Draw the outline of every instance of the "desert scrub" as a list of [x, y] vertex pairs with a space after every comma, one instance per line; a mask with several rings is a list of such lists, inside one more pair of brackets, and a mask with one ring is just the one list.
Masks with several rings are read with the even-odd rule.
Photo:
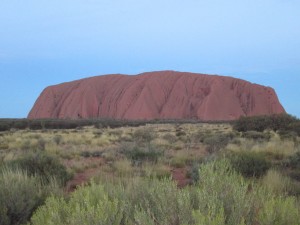
[[132, 176], [134, 173], [134, 167], [133, 169], [131, 161], [127, 160], [128, 159], [124, 159], [122, 160], [114, 161], [112, 166], [114, 170], [117, 174], [119, 176], [123, 176], [121, 177], [128, 176]]
[[19, 170], [14, 170], [5, 167], [1, 169], [0, 174], [0, 225], [15, 225], [22, 224], [26, 223], [38, 206], [42, 205], [47, 196], [50, 196], [50, 194], [59, 194], [60, 192], [56, 183], [53, 178], [47, 185], [37, 176], [29, 176], [25, 171]]
[[286, 114], [280, 114], [278, 115], [263, 116], [243, 117], [239, 118], [241, 119], [236, 120], [233, 126], [235, 130], [244, 132], [247, 131], [263, 131], [267, 129], [270, 129], [275, 131], [280, 130], [292, 130], [292, 128], [293, 124], [297, 124], [299, 121], [298, 119], [290, 115]]
[[145, 128], [140, 128], [135, 131], [132, 136], [133, 140], [140, 144], [148, 144], [148, 146], [151, 142], [153, 140], [158, 137], [153, 128], [149, 127], [143, 127]]
[[96, 224], [107, 225], [118, 225], [122, 223], [123, 216], [125, 209], [125, 203], [115, 198], [110, 197], [102, 185], [97, 185], [93, 183], [88, 187], [82, 188], [72, 194], [69, 201], [62, 198], [51, 197], [47, 199], [46, 204], [38, 209], [31, 219], [33, 225], [48, 225], [52, 224], [61, 225], [80, 225], [85, 224], [92, 225]]
[[72, 225], [81, 224], [109, 224], [122, 224], [126, 225], [137, 224], [143, 225], [148, 224], [192, 224], [192, 212], [189, 195], [187, 190], [179, 190], [174, 182], [169, 179], [158, 180], [156, 179], [148, 179], [144, 180], [138, 179], [129, 179], [114, 183], [95, 184], [93, 181], [89, 187], [83, 187], [76, 191], [71, 197], [69, 201], [59, 198], [52, 198], [48, 199], [45, 205], [38, 209], [32, 219], [32, 224], [68, 224]]
[[265, 187], [270, 191], [278, 195], [285, 195], [294, 194], [296, 191], [296, 186], [294, 182], [289, 177], [285, 176], [279, 171], [273, 170], [275, 169], [270, 169], [262, 179], [262, 183], [264, 187]]
[[199, 180], [194, 186], [178, 189], [175, 182], [168, 179], [119, 178], [97, 184], [93, 181], [88, 187], [81, 187], [71, 195], [69, 199], [54, 197], [48, 198], [45, 205], [41, 206], [32, 217], [32, 225], [68, 224], [72, 225], [81, 224], [115, 224], [130, 225], [134, 224], [143, 225], [149, 224], [154, 225], [237, 225], [251, 225], [255, 224], [264, 225], [276, 224], [281, 225], [289, 224], [298, 225], [300, 220], [299, 209], [295, 197], [287, 197], [270, 191], [255, 181], [246, 179], [234, 170], [229, 161], [224, 159], [201, 164], [199, 170]]
[[242, 137], [255, 140], [258, 141], [266, 141], [270, 140], [271, 136], [272, 135], [268, 132], [263, 132], [251, 131], [247, 131], [243, 133], [242, 132]]
[[11, 161], [7, 163], [7, 167], [8, 166], [13, 169], [21, 169], [27, 171], [28, 175], [32, 176], [37, 175], [43, 178], [44, 182], [50, 182], [54, 176], [57, 180], [62, 186], [72, 177], [70, 173], [69, 173], [64, 165], [60, 163], [59, 159], [56, 157], [48, 154], [44, 152], [38, 152], [34, 153], [30, 153], [16, 160]]
[[257, 204], [255, 201], [255, 191], [249, 192], [249, 187], [254, 186], [254, 184], [245, 180], [241, 175], [234, 171], [230, 163], [226, 160], [219, 161], [214, 161], [210, 163], [201, 165], [199, 171], [200, 178], [198, 183], [199, 187], [197, 191], [199, 204], [198, 209], [194, 210], [194, 215], [202, 225], [204, 220], [209, 224], [242, 224], [243, 221], [246, 224], [253, 224], [254, 219], [253, 214], [255, 211], [255, 205]]
[[158, 148], [158, 147], [151, 144], [150, 144], [145, 147], [137, 146], [139, 145], [123, 145], [121, 150], [124, 155], [130, 160], [131, 160], [134, 165], [140, 165], [144, 162], [148, 162], [157, 163], [160, 158], [164, 155], [164, 151]]
[[232, 153], [228, 155], [228, 157], [234, 169], [246, 177], [259, 177], [265, 174], [270, 167], [272, 165], [265, 159], [265, 155], [262, 153], [250, 151], [242, 151], [240, 152]]
[[169, 167], [163, 164], [159, 163], [154, 165], [150, 163], [146, 163], [142, 166], [141, 171], [143, 176], [150, 178], [159, 178], [157, 179], [170, 178], [171, 176], [171, 172]]
[[276, 197], [272, 196], [265, 201], [262, 208], [259, 212], [258, 218], [259, 224], [264, 225], [268, 225], [272, 224], [277, 225], [282, 225], [286, 224], [293, 225], [299, 225], [300, 218], [299, 207], [296, 198], [292, 197]]
[[207, 146], [206, 151], [210, 153], [215, 153], [222, 149], [226, 147], [228, 143], [232, 140], [234, 136], [232, 133], [227, 133], [229, 134], [215, 134], [208, 136], [203, 139], [203, 143]]

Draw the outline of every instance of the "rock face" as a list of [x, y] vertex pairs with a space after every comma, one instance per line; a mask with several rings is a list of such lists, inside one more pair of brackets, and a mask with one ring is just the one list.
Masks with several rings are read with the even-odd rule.
[[232, 120], [244, 116], [263, 115], [285, 113], [284, 109], [280, 103], [275, 92], [272, 88], [250, 83], [246, 81], [229, 77], [221, 76], [169, 71], [163, 71], [159, 72], [152, 72], [135, 75], [110, 75], [98, 76], [52, 86], [46, 88], [38, 98], [28, 116], [30, 119], [43, 118], [110, 118], [136, 120], [141, 119], [197, 119], [206, 121], [213, 120]]

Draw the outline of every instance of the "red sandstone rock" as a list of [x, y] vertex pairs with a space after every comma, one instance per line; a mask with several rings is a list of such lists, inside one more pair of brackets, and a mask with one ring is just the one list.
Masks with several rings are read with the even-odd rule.
[[281, 105], [274, 90], [272, 88], [250, 83], [246, 81], [229, 77], [169, 71], [163, 71], [159, 72], [151, 72], [138, 75], [110, 75], [98, 76], [52, 86], [46, 88], [40, 95], [29, 114], [28, 118], [104, 118], [128, 119], [132, 120], [143, 119], [198, 119], [207, 121], [210, 120], [230, 120], [239, 118], [241, 116], [263, 115], [285, 113], [284, 109]]

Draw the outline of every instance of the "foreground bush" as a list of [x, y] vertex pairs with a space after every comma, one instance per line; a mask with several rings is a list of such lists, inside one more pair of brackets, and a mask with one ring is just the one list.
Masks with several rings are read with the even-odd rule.
[[92, 225], [96, 224], [109, 225], [113, 224], [130, 225], [241, 225], [287, 225], [299, 225], [300, 217], [296, 198], [276, 195], [253, 181], [247, 180], [233, 169], [229, 161], [224, 160], [201, 165], [199, 171], [199, 182], [194, 186], [178, 190], [175, 183], [167, 179], [161, 180], [153, 179], [147, 180], [135, 179], [110, 183], [96, 184], [92, 182], [90, 186], [78, 189], [69, 200], [53, 197], [49, 198], [44, 206], [40, 207], [32, 217], [32, 225], [61, 225], [65, 224], [69, 225], [86, 224]]
[[15, 225], [22, 224], [26, 223], [38, 206], [42, 205], [47, 196], [58, 191], [57, 185], [53, 179], [51, 183], [52, 184], [44, 185], [40, 178], [36, 176], [28, 176], [27, 173], [20, 170], [12, 170], [7, 168], [3, 168], [0, 172], [0, 225]]
[[103, 186], [97, 185], [92, 185], [86, 188], [83, 188], [73, 194], [71, 198], [68, 202], [61, 198], [57, 198], [51, 197], [47, 200], [46, 205], [40, 208], [32, 219], [33, 224], [48, 224], [65, 225], [100, 224], [106, 224], [117, 225], [121, 224], [121, 222], [125, 208], [124, 202], [120, 201], [116, 198], [109, 198], [108, 194], [104, 190]]
[[93, 183], [88, 187], [82, 188], [75, 192], [68, 201], [61, 198], [56, 198], [52, 197], [47, 200], [46, 205], [39, 208], [32, 218], [32, 224], [37, 225], [43, 224], [45, 225], [50, 224], [63, 225], [67, 224], [72, 225], [76, 225], [89, 224], [87, 225], [100, 224], [106, 225], [133, 224], [143, 225], [152, 224], [164, 224], [192, 224], [190, 202], [188, 191], [178, 190], [175, 184], [169, 180], [158, 181], [160, 180], [142, 181], [135, 180], [134, 183], [124, 185], [116, 184], [112, 187], [111, 184], [103, 185], [97, 185]]

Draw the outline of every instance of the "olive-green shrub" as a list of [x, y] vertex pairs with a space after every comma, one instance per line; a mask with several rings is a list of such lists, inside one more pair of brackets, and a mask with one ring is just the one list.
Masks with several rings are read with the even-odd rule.
[[299, 225], [300, 217], [299, 213], [300, 209], [295, 197], [287, 197], [271, 192], [254, 180], [246, 179], [232, 168], [231, 162], [223, 159], [200, 165], [199, 173], [199, 181], [193, 186], [181, 189], [177, 188], [176, 183], [169, 179], [155, 179], [127, 178], [99, 184], [93, 182], [87, 187], [82, 187], [73, 193], [69, 199], [50, 197], [45, 204], [38, 209], [31, 219], [32, 225], [75, 225], [79, 224], [96, 225], [109, 225], [113, 224], [128, 225], [252, 225], [256, 224], [263, 225]]
[[267, 172], [270, 167], [270, 164], [262, 153], [250, 151], [242, 151], [240, 152], [232, 153], [228, 156], [232, 165], [234, 169], [246, 177], [259, 177], [263, 175]]
[[37, 175], [41, 177], [45, 182], [49, 182], [54, 176], [58, 182], [62, 185], [64, 185], [72, 176], [67, 170], [65, 166], [60, 162], [58, 158], [49, 154], [45, 152], [34, 152], [36, 153], [31, 153], [24, 156], [16, 160], [7, 163], [10, 167], [14, 168], [18, 168], [27, 171], [28, 175]]
[[73, 193], [69, 201], [64, 200], [66, 199], [52, 197], [48, 198], [45, 205], [39, 208], [35, 214], [32, 218], [32, 224], [41, 225], [41, 224], [46, 225], [50, 224], [61, 225], [91, 225], [95, 224], [104, 225], [117, 225], [121, 224], [122, 219], [125, 208], [125, 204], [121, 201], [116, 198], [110, 198], [106, 192], [104, 191], [104, 187], [101, 185], [96, 185], [93, 183], [88, 187], [79, 189], [79, 190]]
[[55, 180], [53, 180], [49, 183], [46, 186], [38, 176], [29, 176], [26, 172], [19, 170], [13, 170], [9, 168], [2, 168], [0, 172], [0, 225], [15, 225], [22, 224], [26, 223], [38, 206], [42, 205], [47, 196], [48, 196], [52, 193], [59, 193], [58, 187], [56, 184]]

